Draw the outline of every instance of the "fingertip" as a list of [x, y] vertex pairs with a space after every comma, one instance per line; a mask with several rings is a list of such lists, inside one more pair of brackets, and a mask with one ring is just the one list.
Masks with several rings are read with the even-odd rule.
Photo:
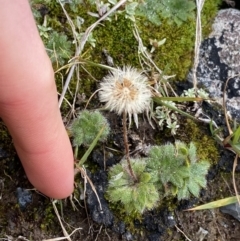
[[[52, 154], [57, 153], [52, 160], [50, 157], [49, 162], [42, 161], [40, 165], [35, 164], [34, 166], [27, 164], [23, 162], [24, 167], [29, 180], [36, 189], [45, 195], [51, 198], [58, 199], [63, 199], [69, 197], [73, 193], [74, 189], [74, 164], [73, 159], [72, 152], [68, 153], [72, 156], [66, 158], [66, 152], [64, 153], [60, 150], [53, 151], [52, 150]], [[44, 160], [44, 156], [35, 157], [31, 157], [31, 159], [37, 161], [38, 158], [41, 158], [38, 160]], [[47, 157], [51, 156], [48, 153], [46, 156]]]
[[42, 188], [41, 187], [37, 188], [36, 186], [36, 189], [45, 195], [51, 198], [56, 199], [64, 199], [68, 197], [73, 193], [74, 189], [74, 179], [72, 174], [68, 173], [63, 177], [63, 179], [61, 182], [60, 181], [58, 186], [56, 185], [52, 186], [46, 186]]
[[71, 195], [74, 189], [74, 161], [72, 149], [71, 144], [68, 137], [64, 127], [57, 128], [59, 132], [51, 142], [44, 143], [46, 140], [46, 138], [42, 139], [42, 146], [37, 145], [36, 149], [33, 145], [31, 150], [22, 149], [18, 142], [15, 142], [15, 146], [22, 163], [27, 176], [32, 185], [40, 192], [47, 196], [51, 198], [58, 199], [62, 199], [67, 197]]

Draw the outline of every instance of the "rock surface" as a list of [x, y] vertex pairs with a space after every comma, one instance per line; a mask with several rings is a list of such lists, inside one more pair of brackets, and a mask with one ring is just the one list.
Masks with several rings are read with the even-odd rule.
[[[226, 92], [227, 102], [227, 109], [230, 116], [240, 122], [240, 57], [240, 11], [235, 9], [220, 10], [216, 17], [212, 27], [212, 31], [208, 38], [203, 41], [201, 45], [199, 59], [199, 64], [197, 70], [198, 87], [202, 87], [209, 92], [211, 98], [213, 98], [222, 105], [223, 101], [223, 92], [226, 81], [229, 79]], [[191, 73], [189, 76], [189, 81], [191, 81]]]
[[19, 187], [16, 190], [18, 203], [21, 210], [24, 211], [28, 204], [30, 204], [32, 201], [32, 194], [30, 190]]
[[232, 216], [240, 222], [240, 205], [238, 203], [235, 203], [231, 204], [221, 207], [220, 210], [223, 213], [228, 214]]

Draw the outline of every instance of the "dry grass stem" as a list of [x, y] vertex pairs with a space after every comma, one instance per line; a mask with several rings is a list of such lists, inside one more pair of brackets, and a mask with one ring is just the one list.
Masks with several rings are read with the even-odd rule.
[[57, 208], [56, 205], [57, 200], [53, 200], [55, 201], [52, 201], [52, 204], [56, 215], [58, 219], [64, 235], [65, 237], [65, 239], [69, 240], [67, 241], [72, 241], [62, 222]]
[[[98, 195], [95, 187], [91, 180], [88, 176], [84, 168], [85, 167], [79, 167], [78, 165], [78, 167], [80, 170], [82, 177], [82, 179], [83, 177], [85, 181], [84, 184], [84, 188], [86, 191], [86, 185], [87, 181], [88, 181], [92, 189], [95, 194], [99, 204], [101, 212], [102, 210], [102, 206]], [[84, 194], [85, 196], [85, 192], [84, 190]]]
[[236, 154], [233, 165], [233, 174], [232, 172], [233, 183], [235, 194], [237, 198], [238, 203], [240, 206], [240, 199], [237, 188], [235, 178], [235, 172], [237, 165], [239, 155], [237, 154]]
[[50, 239], [45, 239], [41, 241], [53, 241], [66, 240], [66, 239], [69, 240], [70, 236], [72, 236], [76, 231], [81, 230], [83, 229], [81, 228], [78, 228], [74, 229], [74, 230], [69, 236], [65, 237], [61, 237]]
[[193, 241], [192, 240], [188, 238], [186, 234], [179, 228], [178, 229], [177, 225], [175, 225], [176, 229], [183, 234], [185, 238], [189, 241]]
[[78, 47], [77, 44], [78, 42], [76, 29], [74, 24], [72, 20], [65, 9], [63, 4], [61, 0], [58, 0], [58, 2], [60, 5], [65, 15], [72, 30], [74, 41], [76, 49], [76, 51]]
[[[240, 74], [236, 75], [227, 79], [225, 85], [224, 84], [223, 97], [223, 106], [225, 119], [229, 134], [229, 136], [223, 141], [229, 140], [232, 136], [233, 132], [230, 126], [227, 113], [226, 99], [227, 97], [227, 87], [229, 80], [235, 77], [238, 77], [239, 75]], [[232, 151], [236, 154], [233, 165], [233, 171], [232, 176], [233, 180], [233, 184], [236, 197], [237, 197], [238, 203], [240, 206], [240, 199], [239, 197], [237, 188], [235, 178], [235, 172], [237, 165], [239, 154], [234, 152], [231, 148], [230, 150]]]
[[197, 88], [197, 78], [196, 74], [199, 61], [199, 57], [200, 47], [202, 38], [202, 34], [201, 17], [201, 13], [205, 0], [196, 0], [197, 11], [196, 24], [196, 30], [195, 45], [194, 58], [193, 71], [192, 69], [193, 75], [193, 86], [196, 91]]
[[[93, 24], [89, 27], [86, 30], [80, 41], [79, 45], [76, 51], [75, 56], [77, 56], [81, 55], [83, 49], [91, 32], [103, 21], [111, 14], [115, 11], [123, 4], [128, 0], [120, 0], [118, 3], [105, 14]], [[61, 107], [62, 103], [64, 97], [70, 82], [76, 66], [76, 64], [74, 61], [72, 66], [73, 67], [71, 67], [65, 83], [61, 96], [59, 100], [59, 108]]]
[[233, 133], [233, 132], [230, 126], [228, 118], [227, 109], [226, 102], [227, 94], [226, 96], [227, 90], [227, 86], [230, 79], [234, 78], [239, 76], [239, 74], [228, 78], [225, 83], [223, 93], [223, 106], [225, 119], [229, 134], [230, 135], [234, 134]]
[[96, 237], [94, 241], [97, 241], [98, 239], [98, 237], [102, 230], [103, 225], [101, 225]]
[[90, 97], [87, 102], [85, 107], [84, 110], [86, 110], [88, 105], [93, 97], [96, 96], [94, 95], [98, 93], [96, 92], [98, 92], [102, 89], [97, 89]]

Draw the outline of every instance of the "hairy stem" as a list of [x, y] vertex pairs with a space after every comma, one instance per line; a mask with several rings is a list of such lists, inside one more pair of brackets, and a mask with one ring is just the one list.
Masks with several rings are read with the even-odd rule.
[[125, 152], [126, 158], [128, 165], [128, 169], [131, 176], [135, 183], [136, 180], [137, 182], [137, 178], [134, 172], [133, 171], [130, 161], [129, 152], [128, 138], [127, 131], [127, 127], [126, 112], [124, 112], [123, 115], [123, 134], [124, 138]]

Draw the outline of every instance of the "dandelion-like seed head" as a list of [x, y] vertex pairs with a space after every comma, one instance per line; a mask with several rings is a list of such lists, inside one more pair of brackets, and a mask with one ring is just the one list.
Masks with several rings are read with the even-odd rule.
[[99, 98], [101, 102], [106, 102], [106, 108], [111, 111], [115, 111], [119, 115], [125, 112], [130, 115], [134, 115], [140, 113], [149, 108], [151, 99], [151, 91], [147, 83], [147, 77], [143, 75], [137, 70], [131, 67], [124, 67], [123, 69], [117, 68], [119, 69], [112, 70], [110, 74], [103, 78], [103, 80], [100, 84]]

